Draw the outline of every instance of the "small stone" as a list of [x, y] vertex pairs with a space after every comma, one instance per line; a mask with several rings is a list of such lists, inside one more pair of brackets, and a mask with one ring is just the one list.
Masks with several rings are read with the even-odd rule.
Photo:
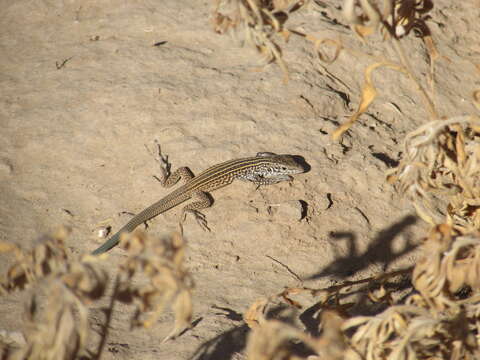
[[332, 193], [327, 193], [320, 197], [317, 202], [318, 209], [322, 211], [327, 210], [333, 205]]
[[305, 205], [299, 200], [294, 200], [271, 205], [268, 208], [269, 213], [275, 217], [287, 220], [295, 220], [300, 221], [305, 215]]
[[5, 159], [0, 159], [0, 173], [2, 173], [6, 175], [11, 175], [13, 171], [13, 166], [9, 160]]
[[111, 227], [109, 226], [103, 226], [97, 229], [97, 236], [100, 238], [106, 238], [109, 234], [111, 230]]
[[18, 331], [12, 331], [10, 332], [3, 329], [1, 329], [0, 332], [0, 338], [2, 338], [5, 343], [7, 343], [12, 342], [20, 346], [24, 346], [26, 343], [25, 339], [22, 333]]

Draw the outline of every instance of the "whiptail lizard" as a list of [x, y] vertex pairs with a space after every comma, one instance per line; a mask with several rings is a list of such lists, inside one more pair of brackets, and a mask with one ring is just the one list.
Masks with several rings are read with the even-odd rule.
[[187, 213], [192, 213], [201, 227], [208, 230], [207, 223], [204, 215], [199, 210], [210, 207], [213, 202], [207, 193], [232, 183], [234, 179], [250, 181], [258, 185], [269, 185], [284, 181], [289, 181], [293, 178], [288, 174], [297, 174], [306, 171], [291, 155], [279, 155], [267, 152], [258, 153], [255, 157], [251, 157], [231, 160], [212, 166], [195, 177], [187, 167], [181, 167], [171, 174], [169, 170], [170, 166], [167, 159], [161, 155], [160, 147], [157, 143], [158, 149], [158, 159], [161, 164], [162, 176], [160, 180], [163, 186], [169, 187], [177, 183], [181, 179], [185, 179], [186, 183], [155, 203], [145, 209], [134, 217], [107, 241], [93, 252], [94, 255], [104, 253], [119, 244], [121, 234], [131, 232], [141, 224], [192, 198], [196, 200], [183, 207], [180, 225], [184, 222]]

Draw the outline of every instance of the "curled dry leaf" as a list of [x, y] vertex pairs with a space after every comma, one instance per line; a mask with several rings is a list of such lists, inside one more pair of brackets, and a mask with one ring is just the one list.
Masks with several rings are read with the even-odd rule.
[[461, 359], [474, 359], [469, 343], [468, 326], [466, 322], [458, 324], [459, 313], [455, 312], [440, 313], [435, 316], [427, 309], [411, 305], [397, 305], [389, 308], [380, 314], [373, 317], [355, 317], [346, 321], [342, 330], [356, 330], [351, 340], [351, 344], [359, 354], [363, 354], [364, 358], [378, 360], [387, 358], [396, 360], [413, 359], [451, 358], [454, 342], [462, 355]]
[[480, 110], [480, 90], [475, 90], [472, 94], [473, 102], [477, 109], [478, 110]]
[[446, 300], [443, 296], [442, 291], [446, 282], [444, 271], [442, 267], [442, 258], [443, 254], [449, 247], [452, 240], [452, 236], [450, 227], [446, 225], [440, 225], [432, 230], [422, 247], [424, 254], [417, 262], [412, 275], [412, 282], [417, 290], [421, 293], [425, 300], [429, 302], [431, 307], [436, 307], [441, 309]]
[[453, 294], [455, 293], [465, 286], [469, 286], [475, 291], [480, 290], [480, 239], [477, 233], [477, 236], [464, 236], [456, 239], [452, 246], [451, 250], [445, 254], [444, 262], [445, 270], [445, 275], [448, 282], [448, 291]]
[[243, 319], [248, 326], [252, 329], [256, 328], [264, 322], [266, 321], [265, 316], [265, 310], [268, 303], [268, 299], [259, 299], [253, 303], [245, 313], [243, 316]]
[[[323, 38], [319, 39], [311, 35], [306, 34], [305, 36], [306, 40], [313, 42], [315, 52], [318, 56], [321, 61], [329, 64], [335, 62], [343, 48], [343, 44], [339, 41], [327, 38]], [[326, 51], [321, 50], [322, 44], [325, 48], [326, 45], [333, 46], [334, 50], [333, 55], [330, 56], [326, 55]]]
[[400, 72], [404, 71], [402, 67], [395, 64], [386, 62], [376, 63], [369, 66], [365, 71], [365, 80], [361, 95], [361, 99], [357, 111], [351, 116], [350, 120], [340, 126], [336, 129], [332, 135], [333, 140], [338, 140], [354, 123], [358, 119], [360, 115], [364, 113], [373, 101], [377, 95], [377, 91], [373, 84], [372, 77], [372, 72], [376, 69], [380, 67], [387, 67]]

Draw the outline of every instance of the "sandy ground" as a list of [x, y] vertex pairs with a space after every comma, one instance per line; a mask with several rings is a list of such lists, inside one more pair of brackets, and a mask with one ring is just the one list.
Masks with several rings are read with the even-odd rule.
[[[128, 324], [131, 309], [125, 306], [114, 316], [103, 359], [226, 359], [243, 350], [247, 332], [240, 316], [255, 299], [276, 294], [286, 286], [323, 287], [343, 279], [356, 279], [413, 263], [416, 247], [427, 226], [416, 218], [413, 207], [385, 181], [385, 172], [399, 159], [405, 134], [427, 121], [427, 112], [408, 79], [393, 71], [381, 70], [373, 77], [381, 95], [339, 143], [331, 139], [332, 132], [357, 108], [365, 68], [373, 62], [366, 57], [343, 54], [332, 66], [321, 65], [310, 44], [296, 37], [283, 47], [291, 81], [284, 86], [280, 68], [274, 64], [255, 72], [259, 59], [250, 47], [242, 47], [230, 37], [215, 35], [209, 22], [212, 6], [206, 1], [28, 1], [2, 2], [0, 17], [0, 238], [29, 248], [42, 235], [64, 224], [73, 228], [67, 245], [75, 255], [91, 251], [104, 241], [94, 234], [100, 223], [110, 224], [115, 231], [130, 218], [121, 211], [138, 212], [167, 193], [152, 176], [158, 173], [158, 166], [145, 148], [158, 138], [174, 167], [189, 166], [194, 173], [222, 161], [266, 151], [302, 155], [311, 167], [310, 171], [295, 177], [295, 181], [257, 189], [252, 184], [239, 182], [212, 194], [216, 204], [205, 212], [212, 232], [205, 233], [189, 218], [184, 228], [188, 247], [187, 265], [197, 283], [194, 298], [196, 326], [174, 341], [159, 344], [172, 328], [172, 314], [166, 313], [152, 330], [131, 331]], [[437, 1], [429, 25], [442, 58], [436, 63], [435, 100], [439, 114], [449, 116], [474, 112], [469, 98], [480, 79], [473, 63], [480, 50], [476, 35], [478, 31], [478, 2], [451, 2]], [[341, 1], [324, 1], [326, 7], [318, 6], [294, 15], [288, 25], [315, 35], [340, 39], [352, 50], [392, 55], [376, 36], [367, 46], [354, 37], [337, 11]], [[1, 330], [19, 330], [25, 295], [13, 294], [0, 299]], [[402, 41], [418, 76], [424, 81], [429, 71], [428, 56], [420, 39], [410, 36]], [[149, 222], [148, 233], [157, 236], [176, 229], [180, 209], [175, 209]], [[302, 200], [308, 215], [299, 221], [294, 212], [280, 210], [293, 200]], [[123, 249], [113, 249], [109, 262], [117, 265], [125, 257]], [[0, 270], [4, 271], [9, 261], [7, 256], [0, 257]], [[90, 318], [96, 324], [99, 310], [94, 308]], [[270, 206], [281, 211], [270, 214]], [[304, 280], [302, 284], [288, 269]]]

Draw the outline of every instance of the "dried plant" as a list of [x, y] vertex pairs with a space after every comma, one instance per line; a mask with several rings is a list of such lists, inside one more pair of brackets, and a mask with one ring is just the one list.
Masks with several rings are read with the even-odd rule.
[[[471, 360], [480, 358], [480, 123], [478, 117], [464, 116], [441, 119], [433, 105], [434, 63], [439, 57], [426, 22], [433, 3], [429, 0], [344, 0], [343, 14], [355, 34], [363, 41], [376, 34], [393, 47], [398, 59], [377, 58], [364, 72], [365, 79], [358, 108], [348, 121], [335, 131], [334, 138], [341, 137], [367, 109], [378, 94], [371, 77], [374, 71], [385, 67], [406, 75], [412, 82], [422, 98], [431, 120], [406, 136], [401, 163], [388, 173], [388, 180], [413, 203], [419, 215], [433, 227], [422, 243], [423, 255], [411, 268], [320, 289], [302, 287], [285, 289], [277, 295], [256, 302], [245, 312], [244, 321], [251, 328], [245, 353], [250, 360], [321, 359], [372, 360], [388, 359], [398, 360], [429, 359]], [[0, 252], [14, 253], [15, 261], [0, 282], [0, 296], [32, 287], [35, 291], [27, 302], [22, 340], [0, 331], [0, 359], [70, 359], [86, 356], [90, 329], [88, 318], [89, 306], [105, 294], [108, 278], [102, 267], [109, 255], [72, 259], [63, 244], [68, 232], [64, 229], [43, 239], [30, 252], [8, 243], [0, 243]], [[174, 338], [191, 323], [193, 280], [184, 266], [185, 244], [180, 234], [159, 240], [137, 233], [122, 240], [128, 256], [120, 266], [107, 314], [106, 327], [118, 301], [136, 306], [130, 326], [151, 328], [169, 306], [175, 315], [175, 326], [165, 340]], [[308, 0], [214, 0], [213, 27], [217, 33], [232, 32], [257, 48], [267, 63], [277, 62], [287, 82], [288, 70], [278, 40], [288, 41], [291, 35], [301, 36], [314, 44], [315, 51], [323, 62], [334, 62], [342, 51], [349, 51], [340, 40], [320, 39], [285, 27], [289, 17], [306, 4]], [[413, 33], [422, 39], [430, 55], [431, 88], [429, 94], [415, 76], [416, 67], [411, 65], [401, 39]], [[294, 296], [307, 292], [314, 299], [312, 323], [304, 329], [291, 322], [268, 316], [271, 304], [286, 303], [296, 315], [306, 306]], [[371, 306], [369, 316], [357, 316], [352, 298], [360, 293]], [[411, 274], [411, 287], [399, 295], [391, 285], [406, 274]], [[334, 45], [334, 55], [328, 58], [321, 50], [321, 45]], [[480, 110], [480, 90], [474, 90], [474, 103]], [[100, 357], [106, 334], [104, 334], [96, 358]]]
[[14, 252], [16, 259], [1, 282], [1, 288], [4, 293], [21, 290], [33, 285], [37, 285], [37, 290], [29, 300], [25, 310], [24, 333], [25, 344], [8, 354], [8, 359], [72, 359], [79, 355], [85, 354], [88, 330], [88, 304], [102, 296], [104, 292], [107, 279], [106, 274], [87, 258], [80, 261], [70, 259], [66, 251], [64, 244], [68, 231], [64, 228], [49, 237], [45, 237], [30, 251], [26, 251], [17, 246], [6, 243], [2, 244], [2, 252]]
[[[426, 21], [433, 4], [431, 0], [344, 0], [343, 15], [355, 33], [365, 42], [371, 34], [378, 33], [393, 46], [399, 61], [375, 57], [376, 61], [365, 70], [365, 81], [361, 94], [361, 98], [358, 108], [348, 121], [339, 127], [333, 134], [333, 139], [339, 139], [367, 109], [377, 96], [377, 91], [372, 80], [372, 73], [375, 69], [386, 67], [405, 74], [412, 82], [423, 100], [431, 119], [439, 119], [432, 99], [434, 95], [433, 80], [429, 95], [415, 75], [415, 67], [412, 67], [400, 42], [401, 38], [413, 33], [422, 39], [430, 55], [430, 77], [434, 80], [434, 63], [439, 57]], [[279, 36], [287, 42], [292, 35], [301, 37], [313, 43], [315, 51], [322, 62], [333, 63], [342, 51], [352, 52], [339, 40], [324, 38], [319, 39], [314, 36], [286, 26], [289, 16], [295, 11], [305, 7], [307, 0], [214, 0], [213, 23], [214, 29], [219, 35], [231, 31], [249, 44], [253, 44], [264, 57], [267, 63], [275, 61], [284, 72], [284, 81], [288, 82], [288, 70], [278, 43]], [[332, 56], [326, 56], [321, 49], [322, 45], [333, 46], [335, 50]], [[359, 56], [356, 51], [354, 56]]]
[[214, 29], [217, 33], [221, 34], [232, 31], [246, 42], [255, 46], [264, 58], [266, 63], [277, 62], [284, 74], [284, 81], [288, 82], [288, 69], [282, 57], [282, 51], [276, 40], [279, 34], [287, 41], [292, 32], [285, 28], [285, 24], [290, 14], [304, 6], [307, 0], [214, 0], [213, 23]]
[[463, 234], [468, 234], [480, 228], [480, 121], [477, 117], [465, 116], [429, 122], [406, 136], [404, 143], [404, 149], [403, 158], [398, 167], [388, 172], [388, 181], [396, 185], [398, 190], [406, 195], [413, 203], [420, 217], [432, 225], [440, 224], [444, 222], [451, 225], [457, 231]]
[[344, 0], [343, 12], [344, 16], [351, 25], [356, 34], [363, 38], [374, 33], [378, 29], [382, 30], [385, 37], [392, 37], [398, 39], [407, 35], [413, 30], [417, 36], [430, 36], [430, 30], [425, 22], [428, 12], [433, 8], [433, 4], [431, 0], [385, 0], [381, 1], [367, 0]]
[[[477, 317], [480, 303], [478, 278], [480, 242], [480, 234], [465, 236], [453, 237], [451, 226], [441, 225], [433, 229], [425, 241], [423, 247], [424, 256], [418, 262], [413, 271], [412, 284], [419, 294], [413, 294], [407, 298], [404, 305], [394, 305], [376, 317], [358, 317], [348, 320], [343, 326], [344, 330], [356, 328], [356, 332], [352, 338], [352, 344], [357, 351], [364, 353], [371, 359], [381, 359], [388, 355], [389, 359], [429, 359], [433, 358], [450, 359], [476, 359], [480, 354], [480, 344], [475, 334], [479, 333]], [[472, 290], [468, 298], [460, 298], [455, 294], [463, 287], [468, 287]]]
[[[338, 138], [350, 127], [375, 99], [377, 92], [372, 80], [372, 72], [384, 66], [407, 75], [421, 95], [432, 120], [412, 132], [405, 138], [403, 158], [395, 169], [389, 171], [387, 179], [414, 204], [418, 214], [433, 227], [422, 245], [423, 254], [413, 267], [359, 281], [353, 281], [323, 289], [299, 288], [286, 289], [276, 296], [256, 302], [245, 314], [244, 320], [252, 330], [247, 347], [248, 359], [318, 359], [322, 358], [343, 359], [393, 360], [434, 359], [471, 360], [480, 358], [480, 174], [480, 118], [473, 116], [439, 118], [432, 101], [433, 89], [429, 95], [416, 78], [412, 67], [400, 42], [402, 38], [413, 32], [422, 38], [430, 54], [432, 81], [434, 62], [438, 56], [425, 21], [432, 6], [431, 1], [345, 0], [343, 11], [353, 30], [364, 42], [370, 34], [378, 33], [392, 44], [400, 61], [380, 59], [365, 70], [365, 82], [359, 107], [348, 123], [339, 127], [333, 136]], [[312, 329], [311, 323], [306, 331], [277, 319], [268, 319], [266, 310], [271, 304], [281, 301], [298, 310], [305, 308], [303, 303], [293, 298], [300, 293], [309, 293], [319, 301], [309, 308], [328, 317], [316, 316], [318, 329]], [[369, 301], [383, 305], [374, 316], [356, 316], [354, 302], [348, 300], [353, 288], [364, 294]], [[386, 282], [404, 273], [411, 273], [411, 287], [407, 293], [397, 294]], [[303, 344], [310, 352], [308, 357], [295, 351], [293, 345]], [[479, 108], [479, 91], [473, 91], [473, 103]], [[336, 321], [329, 323], [328, 316], [332, 316]]]
[[[166, 340], [177, 335], [183, 330], [189, 326], [192, 316], [192, 302], [191, 295], [193, 288], [193, 280], [184, 267], [185, 244], [181, 235], [175, 234], [171, 238], [159, 239], [148, 238], [142, 234], [127, 237], [124, 245], [129, 253], [129, 257], [120, 267], [120, 272], [117, 281], [117, 296], [119, 300], [128, 303], [133, 302], [136, 306], [136, 310], [132, 320], [132, 326], [142, 326], [147, 328], [153, 325], [169, 303], [175, 313], [175, 323], [173, 331], [167, 336]], [[133, 280], [144, 276], [148, 279], [148, 284]]]
[[49, 275], [59, 274], [65, 272], [67, 264], [67, 254], [64, 244], [64, 240], [68, 233], [67, 229], [63, 228], [51, 236], [42, 238], [31, 252], [24, 251], [18, 246], [8, 243], [0, 243], [0, 253], [13, 252], [16, 260], [5, 275], [0, 280], [0, 295], [17, 290], [22, 290], [39, 280]]
[[296, 342], [301, 342], [308, 346], [312, 351], [329, 359], [345, 359], [344, 355], [347, 350], [347, 345], [340, 329], [343, 320], [336, 312], [330, 311], [325, 311], [322, 315], [322, 324], [324, 331], [322, 335], [318, 338], [314, 338], [293, 326], [274, 319], [266, 319], [265, 315], [269, 302], [267, 299], [260, 299], [253, 304], [247, 311], [244, 316], [244, 320], [252, 330], [249, 336], [248, 340], [246, 353], [249, 360], [264, 360], [303, 359], [299, 356], [294, 354], [292, 350], [292, 344]]
[[433, 7], [433, 3], [429, 0], [385, 0], [381, 1], [367, 0], [344, 0], [343, 14], [353, 30], [364, 42], [369, 35], [379, 32], [386, 41], [388, 38], [399, 60], [379, 59], [365, 70], [365, 82], [362, 90], [360, 103], [357, 110], [346, 123], [342, 124], [333, 134], [333, 139], [339, 139], [369, 107], [377, 95], [377, 91], [371, 79], [372, 71], [378, 68], [386, 67], [404, 74], [409, 78], [422, 98], [432, 120], [439, 118], [433, 102], [433, 87], [429, 95], [417, 78], [414, 69], [410, 63], [401, 43], [400, 39], [414, 32], [417, 36], [422, 38], [430, 55], [430, 78], [434, 79], [434, 62], [439, 56], [435, 47], [428, 27], [425, 21], [428, 13]]
[[[334, 303], [324, 296], [320, 302], [314, 305], [322, 316], [317, 316], [320, 335], [305, 332], [294, 326], [275, 319], [266, 319], [266, 308], [279, 299], [285, 299], [285, 291], [269, 300], [263, 299], [254, 303], [244, 316], [246, 322], [253, 330], [248, 340], [247, 350], [248, 360], [309, 359], [381, 360], [438, 359], [472, 360], [480, 357], [480, 323], [478, 319], [480, 312], [480, 283], [479, 279], [480, 259], [480, 232], [466, 236], [456, 236], [449, 225], [444, 224], [435, 227], [425, 239], [423, 245], [423, 256], [417, 263], [413, 270], [412, 283], [414, 290], [408, 297], [402, 297], [375, 316], [354, 316], [338, 294]], [[291, 345], [303, 343], [311, 353], [308, 357], [297, 353]], [[312, 294], [330, 294], [330, 299], [335, 292], [330, 289], [307, 289]], [[470, 290], [458, 295], [459, 290], [466, 288]], [[338, 285], [336, 291], [347, 288]], [[295, 303], [295, 308], [301, 308], [300, 303]], [[347, 286], [352, 287], [353, 282], [349, 282]], [[299, 292], [298, 288], [290, 294]], [[376, 280], [370, 279], [372, 285]]]
[[88, 330], [88, 310], [85, 303], [78, 298], [60, 279], [53, 279], [46, 282], [41, 288], [47, 295], [45, 305], [42, 300], [45, 296], [39, 297], [37, 293], [31, 298], [26, 310], [24, 322], [26, 345], [12, 354], [11, 359], [73, 359], [77, 356], [85, 355]]
[[[25, 289], [35, 285], [33, 294], [27, 301], [22, 341], [12, 341], [9, 336], [0, 334], [0, 359], [72, 359], [87, 355], [88, 336], [90, 329], [88, 318], [89, 306], [104, 295], [108, 280], [107, 272], [101, 268], [108, 255], [97, 256], [85, 255], [79, 261], [71, 257], [63, 244], [69, 231], [63, 229], [49, 237], [45, 237], [30, 251], [26, 251], [17, 246], [6, 243], [0, 244], [0, 252], [14, 252], [16, 260], [10, 267], [0, 283], [2, 294]], [[185, 247], [180, 234], [162, 240], [148, 239], [142, 234], [126, 236], [125, 244], [129, 254], [125, 263], [121, 265], [107, 313], [106, 328], [117, 301], [136, 304], [137, 308], [132, 318], [132, 325], [152, 326], [162, 311], [170, 304], [175, 314], [175, 325], [170, 337], [174, 336], [190, 324], [192, 313], [191, 291], [194, 283], [183, 266]], [[134, 282], [143, 275], [147, 276], [149, 283], [144, 285], [138, 285]], [[97, 352], [99, 358], [105, 341], [105, 332]], [[153, 314], [145, 313], [153, 310]]]

